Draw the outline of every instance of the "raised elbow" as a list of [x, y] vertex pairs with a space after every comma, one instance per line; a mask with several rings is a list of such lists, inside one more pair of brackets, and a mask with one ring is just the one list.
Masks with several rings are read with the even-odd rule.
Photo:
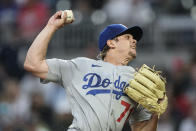
[[39, 66], [36, 66], [39, 64], [35, 61], [30, 61], [27, 57], [26, 59], [23, 66], [26, 71], [33, 72], [37, 70], [35, 69]]
[[31, 65], [29, 62], [25, 61], [23, 66], [26, 71], [32, 71], [33, 69], [32, 63]]
[[44, 62], [39, 62], [41, 63], [37, 62], [33, 61], [35, 62], [33, 62], [25, 60], [24, 65], [23, 65], [25, 70], [29, 72], [35, 76], [40, 78], [45, 79], [48, 72], [48, 68]]

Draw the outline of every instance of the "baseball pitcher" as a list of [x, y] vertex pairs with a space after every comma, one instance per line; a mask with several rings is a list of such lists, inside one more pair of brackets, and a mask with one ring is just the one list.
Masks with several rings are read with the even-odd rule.
[[167, 97], [165, 93], [165, 80], [161, 76], [159, 72], [145, 65], [144, 65], [137, 71], [132, 67], [126, 64], [136, 58], [136, 50], [137, 42], [142, 38], [142, 30], [140, 27], [136, 26], [129, 28], [121, 24], [112, 24], [103, 29], [99, 37], [98, 46], [101, 53], [99, 55], [102, 60], [96, 60], [80, 57], [69, 60], [57, 59], [56, 58], [50, 59], [46, 59], [48, 45], [54, 33], [60, 28], [75, 21], [72, 10], [57, 11], [49, 20], [45, 27], [34, 40], [27, 53], [24, 65], [25, 69], [41, 79], [43, 83], [52, 82], [58, 83], [65, 89], [71, 108], [72, 114], [74, 118], [72, 123], [69, 127], [68, 131], [121, 131], [126, 121], [128, 120], [133, 131], [155, 131], [157, 127], [158, 117], [167, 109]]

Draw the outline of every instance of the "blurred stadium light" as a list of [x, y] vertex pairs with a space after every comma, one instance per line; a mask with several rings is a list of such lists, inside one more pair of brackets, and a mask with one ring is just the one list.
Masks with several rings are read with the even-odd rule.
[[196, 23], [196, 6], [193, 6], [191, 9], [191, 15], [192, 19], [194, 19]]
[[59, 0], [56, 5], [56, 10], [61, 10], [70, 9], [71, 8], [71, 4], [70, 0]]
[[192, 8], [194, 4], [194, 0], [181, 0], [181, 2], [182, 6], [186, 9], [191, 9]]

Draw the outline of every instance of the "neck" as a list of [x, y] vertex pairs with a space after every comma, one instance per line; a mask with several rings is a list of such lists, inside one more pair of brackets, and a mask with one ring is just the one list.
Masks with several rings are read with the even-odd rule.
[[119, 65], [123, 66], [121, 65], [127, 65], [130, 60], [131, 59], [125, 58], [121, 57], [123, 56], [117, 55], [113, 55], [107, 54], [105, 58], [104, 59], [105, 62], [108, 62], [114, 65], [121, 66]]

